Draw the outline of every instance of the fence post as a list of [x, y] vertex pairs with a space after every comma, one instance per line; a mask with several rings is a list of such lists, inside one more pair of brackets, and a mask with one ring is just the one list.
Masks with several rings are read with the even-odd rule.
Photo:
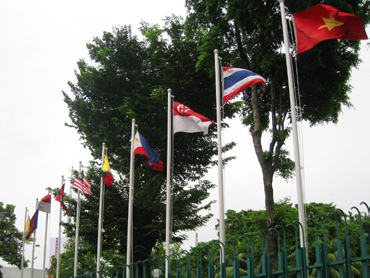
[[358, 208], [357, 207], [353, 207], [350, 209], [356, 209], [358, 213], [359, 218], [360, 232], [360, 242], [361, 252], [361, 256], [358, 260], [362, 262], [363, 277], [369, 277], [369, 274], [368, 261], [370, 258], [370, 257], [367, 257], [367, 253], [366, 238], [364, 234], [363, 233], [362, 222], [361, 218], [361, 214]]
[[[237, 239], [240, 240], [245, 239], [247, 243], [247, 274], [248, 272], [247, 278], [254, 278], [254, 259], [253, 242], [253, 238], [251, 235], [247, 234], [244, 234]], [[251, 244], [251, 255], [250, 257], [249, 248], [249, 241], [244, 237], [248, 236], [250, 238]]]

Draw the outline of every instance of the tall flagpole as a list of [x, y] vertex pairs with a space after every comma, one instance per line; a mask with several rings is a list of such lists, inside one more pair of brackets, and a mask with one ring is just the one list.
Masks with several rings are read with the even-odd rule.
[[[21, 278], [23, 278], [24, 266], [23, 268], [24, 260], [24, 255], [25, 239], [25, 232], [23, 232], [22, 249], [21, 266]], [[25, 216], [24, 227], [23, 231], [25, 231], [27, 223], [27, 214], [28, 210], [26, 206], [25, 209]]]
[[[78, 191], [77, 202], [77, 209], [76, 222], [75, 241], [74, 263], [74, 276], [77, 276], [77, 272], [78, 256], [78, 249], [79, 235], [79, 231], [80, 213], [80, 190], [76, 190]], [[81, 173], [82, 163], [80, 160], [79, 165], [79, 170], [78, 175]], [[83, 182], [82, 180], [81, 182]], [[72, 188], [71, 186], [70, 188]], [[73, 168], [72, 169], [73, 171]]]
[[[133, 205], [134, 183], [134, 172], [135, 166], [134, 147], [135, 131], [136, 127], [135, 123], [135, 119], [132, 119], [132, 132], [131, 136], [130, 167], [130, 182], [129, 193], [128, 212], [128, 216], [127, 237], [127, 249], [126, 264], [129, 265], [131, 264], [132, 260], [131, 256], [132, 252], [133, 226]], [[126, 277], [130, 277], [130, 269], [128, 266], [126, 272]]]
[[302, 183], [301, 172], [300, 155], [299, 148], [297, 127], [296, 112], [296, 108], [294, 96], [293, 78], [292, 71], [291, 58], [289, 48], [288, 28], [287, 27], [285, 9], [284, 0], [279, 0], [280, 2], [281, 18], [282, 22], [284, 39], [284, 43], [286, 58], [287, 69], [289, 89], [290, 101], [292, 117], [292, 121], [293, 141], [294, 147], [295, 167], [296, 175], [297, 197], [298, 203], [299, 221], [302, 225], [302, 229], [300, 229], [300, 239], [301, 247], [305, 246], [304, 245], [304, 239], [307, 239], [306, 232], [306, 224], [304, 208], [303, 195]]
[[[170, 230], [171, 222], [171, 197], [172, 177], [171, 173], [172, 169], [172, 160], [171, 156], [172, 152], [172, 137], [173, 139], [172, 131], [173, 133], [172, 126], [172, 118], [173, 114], [172, 107], [172, 100], [171, 89], [168, 89], [168, 114], [167, 137], [167, 178], [166, 176], [167, 182], [166, 207], [166, 256], [170, 255], [171, 232]], [[168, 267], [168, 260], [165, 260], [166, 264], [166, 278], [168, 277], [169, 270]]]
[[[214, 50], [215, 58], [215, 72], [216, 94], [216, 99], [217, 121], [217, 127], [218, 149], [218, 181], [219, 187], [218, 185], [219, 201], [219, 222], [220, 242], [222, 243], [222, 247], [221, 247], [223, 255], [225, 255], [224, 251], [225, 237], [225, 230], [224, 207], [224, 200], [223, 177], [223, 173], [222, 150], [221, 126], [221, 105], [220, 82], [220, 71], [219, 62], [218, 49]], [[224, 263], [224, 256], [221, 256], [222, 263]]]
[[[48, 219], [49, 213], [46, 213], [46, 218], [45, 229], [44, 246], [43, 263], [43, 269], [42, 267], [43, 273], [43, 278], [45, 278], [46, 268], [45, 269], [46, 254], [47, 238]], [[50, 193], [50, 189], [48, 189], [48, 196]]]
[[[35, 246], [36, 238], [36, 230], [35, 228], [33, 235], [33, 245], [32, 254], [31, 273], [31, 278], [33, 278], [34, 261], [34, 259]], [[36, 207], [35, 212], [36, 214], [38, 204], [38, 200], [36, 197]]]
[[[100, 270], [100, 266], [101, 248], [101, 233], [102, 227], [103, 215], [104, 207], [103, 209], [104, 204], [103, 199], [104, 201], [104, 192], [105, 186], [104, 182], [103, 177], [101, 177], [100, 186], [100, 192], [99, 211], [98, 233], [97, 252], [97, 272], [101, 271]], [[106, 152], [105, 143], [102, 143], [102, 162], [104, 163], [105, 156]]]
[[[57, 263], [56, 278], [59, 278], [60, 260], [60, 254], [61, 236], [61, 230], [62, 212], [62, 205], [60, 205], [59, 214], [59, 226], [58, 237], [57, 258]], [[64, 177], [62, 174], [61, 179], [61, 188], [62, 188], [64, 181]]]

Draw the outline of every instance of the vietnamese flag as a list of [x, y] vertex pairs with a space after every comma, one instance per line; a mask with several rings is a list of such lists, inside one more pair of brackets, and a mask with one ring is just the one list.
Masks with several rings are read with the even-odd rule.
[[319, 4], [301, 12], [293, 13], [297, 39], [297, 52], [298, 54], [310, 49], [320, 42], [326, 40], [332, 39], [351, 40], [363, 40], [368, 39], [363, 22], [358, 16], [351, 14], [342, 12], [331, 6], [323, 4]]

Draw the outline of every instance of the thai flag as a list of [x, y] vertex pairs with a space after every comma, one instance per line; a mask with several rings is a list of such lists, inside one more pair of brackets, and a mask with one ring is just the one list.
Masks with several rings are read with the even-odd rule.
[[64, 196], [64, 190], [65, 184], [63, 184], [60, 190], [59, 190], [55, 199], [56, 201], [60, 202], [61, 205], [63, 209], [67, 212], [69, 212], [68, 208], [65, 205], [63, 200]]
[[230, 67], [223, 67], [224, 89], [223, 99], [223, 103], [237, 95], [239, 93], [256, 84], [261, 83], [265, 92], [266, 90], [265, 85], [266, 81], [263, 77], [251, 71], [245, 69]]
[[138, 132], [136, 132], [134, 139], [134, 155], [137, 154], [142, 154], [148, 157], [148, 162], [150, 167], [154, 170], [163, 171], [163, 163], [160, 159], [160, 157], [156, 151], [150, 147], [150, 146], [142, 135]]

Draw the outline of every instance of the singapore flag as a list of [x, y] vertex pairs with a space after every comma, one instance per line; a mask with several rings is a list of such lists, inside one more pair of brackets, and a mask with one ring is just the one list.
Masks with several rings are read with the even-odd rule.
[[215, 123], [209, 119], [195, 112], [186, 106], [178, 102], [174, 102], [174, 113], [173, 122], [174, 132], [172, 133], [181, 132], [192, 133], [199, 132], [203, 132], [204, 134], [208, 134], [208, 128], [210, 124], [216, 127]]

